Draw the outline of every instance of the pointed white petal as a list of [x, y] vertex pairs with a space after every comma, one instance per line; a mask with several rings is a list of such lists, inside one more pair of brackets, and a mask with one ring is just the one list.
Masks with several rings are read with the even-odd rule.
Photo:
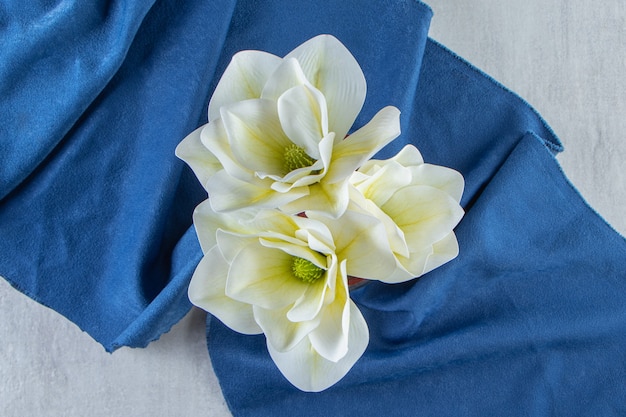
[[220, 117], [220, 108], [238, 101], [254, 98], [259, 98], [263, 88], [270, 76], [278, 67], [283, 59], [262, 51], [247, 50], [235, 54], [227, 67], [218, 84], [209, 103], [209, 120], [212, 121]]
[[266, 174], [283, 176], [288, 172], [285, 168], [285, 151], [292, 143], [283, 132], [278, 115], [275, 102], [267, 100], [258, 99], [239, 102], [221, 109], [221, 115], [228, 137], [233, 156], [242, 165], [253, 171]]
[[207, 126], [205, 125], [195, 130], [182, 140], [176, 148], [175, 155], [188, 164], [191, 168], [201, 184], [205, 186], [210, 177], [222, 168], [222, 166], [218, 159], [203, 145], [200, 139], [202, 130]]
[[396, 155], [389, 159], [389, 161], [394, 161], [402, 165], [407, 167], [420, 165], [424, 163], [423, 157], [419, 151], [414, 145], [408, 144], [403, 147]]
[[229, 175], [224, 169], [216, 173], [209, 181], [206, 188], [210, 196], [209, 200], [213, 209], [218, 212], [229, 211], [246, 208], [254, 206], [259, 207], [272, 208], [281, 206], [308, 194], [308, 187], [302, 187], [291, 189], [289, 193], [279, 193], [271, 189], [270, 185], [265, 186], [260, 180], [254, 183], [242, 181]]
[[258, 334], [263, 332], [254, 319], [251, 305], [233, 300], [225, 294], [225, 288], [229, 265], [221, 255], [218, 248], [214, 246], [201, 260], [194, 273], [188, 289], [188, 295], [191, 302], [195, 305], [207, 311], [216, 317], [226, 325], [235, 331], [246, 334]]
[[379, 206], [382, 206], [398, 189], [411, 183], [411, 169], [403, 166], [393, 161], [388, 161], [367, 179], [358, 184], [357, 189], [367, 198]]
[[226, 289], [226, 294], [235, 299], [247, 303], [259, 306], [266, 309], [278, 309], [294, 303], [306, 290], [308, 285], [293, 275], [292, 268], [292, 256], [278, 249], [266, 248], [257, 242], [249, 245], [240, 250], [233, 260], [229, 273]]
[[287, 380], [302, 391], [313, 392], [320, 392], [335, 384], [344, 377], [364, 352], [369, 342], [369, 333], [366, 323], [357, 307], [350, 300], [350, 321], [348, 337], [348, 353], [336, 362], [330, 361], [321, 356], [313, 347], [309, 338], [305, 338], [292, 349], [285, 352], [279, 352], [268, 343], [268, 350], [274, 362]]
[[463, 215], [463, 211], [453, 198], [438, 189], [426, 186], [407, 186], [397, 191], [380, 209], [387, 213], [404, 233], [410, 251], [421, 250], [444, 238], [458, 223]]
[[259, 239], [253, 234], [238, 234], [234, 232], [218, 229], [215, 234], [217, 244], [222, 255], [227, 262], [232, 263], [235, 258], [242, 249]]
[[427, 185], [438, 189], [446, 193], [458, 202], [461, 200], [462, 195], [464, 188], [464, 178], [458, 171], [442, 166], [427, 164], [411, 167], [412, 178], [412, 184], [417, 185]]
[[303, 241], [295, 241], [301, 244], [294, 243], [294, 240], [262, 238], [259, 238], [259, 243], [265, 247], [279, 250], [292, 256], [302, 258], [308, 260], [317, 266], [323, 269], [327, 268], [326, 257], [312, 250], [307, 246], [307, 242]]
[[300, 322], [296, 322], [290, 321], [287, 317], [287, 312], [291, 306], [281, 309], [269, 310], [254, 306], [253, 308], [254, 316], [265, 334], [267, 339], [267, 343], [272, 345], [275, 350], [282, 352], [290, 350], [313, 330], [318, 326], [320, 320], [312, 320]]
[[330, 183], [342, 180], [351, 176], [353, 172], [376, 153], [400, 134], [399, 111], [396, 107], [388, 106], [379, 111], [370, 122], [345, 139], [337, 142], [336, 143], [333, 150], [333, 159], [329, 171], [326, 175], [325, 180]]
[[202, 143], [210, 152], [214, 154], [226, 171], [230, 175], [243, 181], [248, 181], [253, 177], [253, 173], [238, 162], [233, 154], [226, 131], [221, 119], [217, 119], [205, 126], [201, 133], [200, 139]]
[[328, 127], [326, 102], [323, 96], [318, 90], [303, 85], [294, 87], [288, 90], [280, 96], [277, 103], [278, 113], [283, 130], [293, 143], [304, 149], [309, 156], [316, 160], [320, 159], [319, 144], [322, 138], [328, 134]]
[[[299, 322], [314, 320], [322, 308], [326, 291], [329, 287], [326, 285], [327, 277], [326, 276], [319, 279], [317, 282], [310, 284], [306, 291], [296, 302], [288, 312], [287, 317], [290, 321]], [[336, 268], [332, 268], [325, 274], [336, 274]]]
[[309, 193], [308, 195], [293, 201], [281, 207], [284, 211], [295, 213], [307, 211], [318, 211], [325, 212], [330, 216], [336, 218], [342, 215], [345, 211], [349, 202], [348, 181], [344, 181], [340, 183], [327, 184], [322, 182], [308, 186]]
[[388, 242], [393, 253], [399, 255], [407, 257], [409, 256], [409, 251], [403, 231], [396, 225], [394, 221], [375, 204], [370, 200], [366, 198], [354, 187], [350, 187], [350, 202], [351, 204], [348, 209], [349, 210], [365, 213], [375, 217], [379, 221], [381, 222], [385, 229]]
[[261, 98], [276, 102], [283, 93], [296, 86], [308, 84], [306, 76], [297, 60], [292, 58], [287, 58], [282, 61], [280, 65], [268, 80], [262, 91]]
[[308, 335], [313, 347], [322, 357], [333, 362], [337, 362], [347, 354], [348, 350], [348, 336], [350, 320], [350, 309], [351, 301], [348, 296], [346, 267], [344, 260], [338, 271], [339, 276], [336, 277], [337, 286], [334, 301], [323, 308], [320, 314], [320, 321], [319, 326]]
[[428, 257], [432, 255], [432, 247], [430, 246], [411, 252], [408, 257], [398, 256], [399, 268], [401, 272], [396, 271], [394, 274], [381, 281], [388, 283], [395, 283], [402, 282], [423, 275], [425, 272], [425, 268]]
[[454, 233], [452, 232], [441, 240], [433, 244], [433, 253], [428, 258], [423, 273], [426, 273], [450, 261], [458, 256], [459, 248], [457, 240]]
[[309, 216], [322, 222], [332, 231], [336, 249], [336, 253], [339, 260], [347, 260], [347, 273], [352, 276], [369, 279], [381, 280], [393, 272], [396, 266], [395, 257], [391, 249], [385, 228], [382, 222], [370, 215], [350, 210], [347, 210], [339, 219], [332, 219], [317, 213], [311, 213]]
[[285, 59], [296, 58], [310, 83], [324, 94], [328, 103], [329, 117], [328, 129], [333, 131], [341, 138], [345, 137], [361, 109], [364, 102], [367, 88], [365, 78], [359, 64], [344, 45], [331, 35], [320, 35], [302, 44], [287, 55]]
[[238, 210], [236, 214], [224, 213], [215, 212], [211, 206], [211, 201], [208, 199], [200, 203], [195, 209], [193, 215], [193, 222], [202, 248], [205, 253], [217, 243], [216, 236], [217, 229], [222, 229], [237, 233], [247, 233], [251, 228], [244, 226], [255, 217], [257, 211], [253, 209], [246, 209]]

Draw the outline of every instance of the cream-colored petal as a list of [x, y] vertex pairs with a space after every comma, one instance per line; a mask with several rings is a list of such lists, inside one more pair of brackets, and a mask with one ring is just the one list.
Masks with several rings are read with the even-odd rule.
[[215, 234], [216, 236], [216, 243], [222, 255], [227, 262], [232, 263], [235, 258], [242, 249], [258, 240], [258, 237], [253, 234], [242, 234], [235, 232], [227, 231], [222, 229], [218, 229]]
[[328, 106], [329, 119], [328, 126], [329, 130], [335, 132], [340, 139], [345, 137], [361, 109], [364, 102], [367, 88], [365, 78], [359, 64], [344, 45], [332, 35], [320, 35], [302, 44], [287, 55], [285, 59], [296, 58], [310, 83], [325, 95]]
[[360, 212], [373, 216], [382, 223], [385, 229], [388, 242], [391, 249], [394, 254], [398, 254], [402, 256], [409, 257], [409, 251], [403, 231], [396, 225], [394, 221], [375, 204], [370, 200], [366, 198], [354, 187], [350, 187], [350, 204], [348, 210]]
[[390, 247], [385, 228], [383, 224], [373, 216], [348, 209], [339, 219], [332, 219], [318, 213], [311, 213], [309, 216], [322, 222], [332, 231], [337, 256], [340, 261], [347, 260], [347, 274], [355, 277], [379, 280], [383, 279], [394, 271], [396, 264], [395, 257]]
[[267, 248], [258, 243], [248, 245], [240, 250], [233, 260], [229, 273], [225, 294], [239, 301], [259, 306], [266, 309], [278, 309], [294, 303], [306, 290], [308, 285], [293, 275], [292, 268], [293, 256], [278, 249]]
[[328, 118], [325, 97], [317, 90], [304, 85], [300, 85], [290, 89], [280, 96], [277, 102], [278, 113], [283, 130], [293, 143], [304, 149], [307, 154], [314, 160], [320, 159], [319, 146], [321, 139], [328, 134]]
[[196, 129], [183, 139], [176, 148], [175, 155], [188, 164], [202, 185], [205, 186], [212, 175], [223, 168], [218, 159], [203, 145], [200, 139], [202, 131], [206, 125]]
[[330, 184], [324, 183], [319, 183], [308, 186], [309, 194], [280, 207], [284, 210], [291, 213], [297, 213], [307, 211], [319, 211], [324, 212], [335, 218], [341, 216], [345, 211], [349, 203], [348, 180], [342, 182]]
[[261, 328], [267, 339], [267, 343], [271, 345], [276, 351], [283, 352], [290, 350], [318, 326], [320, 320], [312, 320], [300, 322], [294, 322], [287, 319], [287, 313], [291, 306], [281, 309], [269, 310], [254, 306], [253, 310], [255, 318]]
[[307, 84], [309, 83], [300, 65], [296, 59], [291, 58], [287, 58], [282, 61], [280, 65], [268, 80], [263, 89], [261, 96], [261, 98], [276, 102], [283, 93], [296, 86]]
[[400, 134], [400, 126], [399, 119], [400, 113], [398, 109], [392, 106], [388, 106], [379, 111], [370, 122], [355, 132], [345, 139], [340, 141], [336, 141], [333, 151], [333, 159], [327, 174], [324, 180], [329, 183], [337, 182], [350, 177], [354, 171], [381, 149]]
[[313, 347], [322, 357], [333, 362], [337, 362], [348, 353], [348, 336], [350, 320], [351, 300], [349, 299], [347, 285], [346, 264], [345, 259], [338, 270], [337, 283], [335, 297], [332, 303], [324, 306], [320, 313], [320, 322], [318, 327], [310, 333], [309, 338]]
[[279, 193], [271, 189], [269, 184], [266, 185], [260, 180], [253, 182], [245, 182], [231, 176], [224, 170], [216, 173], [209, 181], [206, 187], [210, 197], [209, 200], [213, 209], [218, 212], [237, 210], [251, 207], [270, 208], [279, 207], [308, 194], [309, 191], [307, 187], [292, 188], [289, 193]]
[[419, 150], [415, 146], [411, 144], [406, 144], [396, 155], [389, 159], [389, 161], [394, 161], [406, 167], [422, 165], [424, 162], [423, 158]]
[[405, 281], [422, 275], [425, 273], [425, 269], [428, 258], [433, 253], [431, 245], [418, 250], [412, 251], [409, 255], [409, 257], [398, 256], [397, 258], [399, 263], [398, 271], [381, 281], [388, 283], [396, 283]]
[[228, 105], [240, 101], [255, 98], [260, 98], [262, 90], [267, 81], [281, 63], [282, 59], [266, 52], [251, 50], [245, 50], [234, 55], [217, 85], [209, 104], [208, 112], [210, 122], [220, 117], [220, 107]]
[[290, 240], [276, 239], [259, 238], [259, 243], [265, 247], [279, 250], [288, 254], [293, 257], [297, 257], [305, 259], [311, 262], [320, 268], [325, 269], [327, 268], [326, 257], [310, 249], [306, 244], [306, 242], [301, 242], [301, 244], [297, 244]]
[[257, 99], [239, 102], [221, 109], [221, 114], [233, 156], [240, 164], [255, 172], [270, 175], [284, 175], [288, 172], [285, 167], [285, 151], [292, 143], [282, 130], [275, 103], [269, 100]]
[[216, 236], [216, 230], [222, 229], [237, 233], [246, 233], [251, 229], [245, 223], [251, 221], [255, 216], [258, 210], [250, 209], [244, 209], [238, 210], [235, 214], [215, 212], [211, 206], [210, 200], [208, 199], [200, 203], [195, 209], [193, 215], [193, 222], [204, 254], [217, 243]]
[[[399, 260], [397, 266], [393, 273], [384, 279], [379, 281], [386, 283], [393, 284], [405, 282], [415, 278], [418, 274], [412, 274], [402, 265]], [[407, 259], [403, 258], [401, 259], [404, 261]]]
[[243, 181], [251, 181], [254, 177], [254, 173], [246, 167], [238, 162], [232, 152], [231, 146], [225, 129], [221, 119], [217, 119], [205, 126], [201, 133], [200, 139], [203, 145], [212, 153], [213, 153], [223, 167], [230, 175]]
[[452, 232], [441, 240], [433, 244], [433, 253], [429, 256], [425, 265], [423, 273], [426, 273], [450, 261], [458, 256], [459, 248], [455, 234]]
[[381, 208], [385, 213], [389, 215], [404, 233], [410, 251], [417, 250], [429, 246], [445, 237], [458, 223], [464, 214], [462, 209], [454, 199], [447, 194], [435, 188], [424, 186], [407, 186], [397, 191]]
[[417, 185], [427, 185], [438, 189], [446, 193], [458, 202], [461, 200], [464, 188], [464, 178], [458, 171], [442, 166], [427, 164], [423, 164], [410, 168], [412, 175], [412, 184]]
[[324, 304], [326, 293], [329, 287], [326, 283], [330, 280], [334, 280], [337, 272], [337, 266], [335, 262], [326, 272], [325, 276], [320, 279], [316, 282], [309, 284], [309, 287], [306, 291], [294, 304], [287, 314], [287, 318], [291, 321], [296, 322], [302, 322], [316, 319]]
[[200, 261], [194, 273], [188, 289], [188, 295], [191, 302], [195, 305], [207, 311], [216, 317], [226, 325], [235, 331], [246, 334], [258, 334], [263, 332], [254, 319], [251, 305], [234, 300], [225, 294], [225, 288], [229, 265], [221, 255], [218, 247], [213, 247]]
[[345, 376], [364, 352], [369, 342], [369, 334], [366, 322], [357, 307], [350, 300], [350, 322], [348, 336], [348, 353], [336, 362], [323, 358], [313, 347], [309, 338], [305, 338], [292, 349], [285, 352], [279, 352], [268, 343], [268, 350], [274, 362], [287, 380], [302, 391], [313, 392], [320, 392], [332, 386]]
[[357, 189], [367, 198], [379, 206], [384, 205], [391, 196], [399, 189], [411, 183], [411, 169], [403, 166], [393, 161], [387, 162], [366, 180], [362, 181], [357, 185]]

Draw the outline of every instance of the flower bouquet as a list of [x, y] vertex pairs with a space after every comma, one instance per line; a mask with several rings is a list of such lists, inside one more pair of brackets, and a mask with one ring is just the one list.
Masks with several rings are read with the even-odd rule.
[[208, 107], [209, 122], [188, 135], [177, 147], [176, 154], [190, 166], [210, 196], [195, 209], [194, 223], [204, 256], [195, 270], [188, 292], [190, 300], [242, 334], [265, 334], [269, 353], [282, 374], [296, 387], [305, 391], [322, 391], [339, 381], [363, 354], [369, 342], [368, 326], [356, 304], [350, 298], [351, 282], [375, 280], [393, 284], [413, 279], [455, 258], [459, 249], [453, 230], [464, 214], [459, 204], [464, 185], [463, 177], [455, 170], [425, 163], [416, 147], [408, 145], [388, 160], [372, 159], [377, 152], [400, 135], [400, 111], [391, 105], [382, 109], [366, 124], [355, 131], [350, 130], [366, 99], [366, 80], [358, 63], [342, 43], [330, 35], [320, 35], [302, 44], [283, 58], [265, 52], [249, 50], [235, 54], [214, 91]]

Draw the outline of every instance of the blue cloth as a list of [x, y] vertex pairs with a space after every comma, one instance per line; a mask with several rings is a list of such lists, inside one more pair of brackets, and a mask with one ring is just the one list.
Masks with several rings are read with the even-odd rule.
[[468, 213], [456, 230], [460, 248], [459, 258], [417, 280], [398, 285], [371, 283], [352, 294], [370, 326], [370, 346], [347, 376], [330, 390], [314, 394], [298, 392], [280, 375], [267, 354], [263, 337], [237, 335], [214, 319], [208, 322], [209, 353], [227, 401], [235, 416], [403, 415], [532, 415], [626, 415], [626, 302], [626, 242], [592, 211], [565, 178], [553, 156], [562, 146], [550, 129], [526, 103], [426, 36], [431, 13], [427, 6], [411, 0], [380, 1], [366, 4], [355, 0], [187, 1], [104, 1], [94, 4], [5, 1], [0, 8], [1, 53], [0, 74], [0, 113], [6, 118], [0, 126], [0, 273], [17, 288], [72, 320], [111, 351], [120, 346], [144, 346], [167, 329], [187, 312], [186, 286], [201, 253], [190, 225], [192, 208], [206, 196], [189, 170], [172, 155], [177, 142], [205, 120], [208, 97], [233, 53], [242, 49], [261, 49], [280, 55], [319, 33], [331, 33], [344, 42], [361, 64], [368, 82], [368, 97], [358, 127], [388, 103], [402, 109], [402, 136], [378, 156], [389, 157], [407, 143], [415, 143], [427, 161], [461, 170], [467, 182], [462, 204]]

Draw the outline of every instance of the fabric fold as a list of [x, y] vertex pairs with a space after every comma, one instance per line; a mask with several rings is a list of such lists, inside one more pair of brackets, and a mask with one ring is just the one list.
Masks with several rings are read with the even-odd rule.
[[[186, 134], [205, 121], [209, 90], [232, 16], [235, 1], [188, 2], [182, 7], [168, 0], [154, 3], [101, 3], [99, 19], [88, 19], [94, 12], [81, 11], [61, 3], [52, 11], [16, 7], [5, 30], [15, 39], [14, 49], [36, 43], [53, 51], [59, 41], [67, 51], [58, 52], [56, 64], [29, 54], [34, 66], [46, 69], [21, 77], [19, 66], [3, 68], [3, 91], [19, 80], [22, 90], [4, 101], [10, 121], [2, 130], [3, 156], [11, 162], [2, 166], [12, 171], [1, 176], [3, 186], [22, 181], [0, 204], [0, 273], [16, 288], [69, 318], [110, 351], [122, 345], [145, 346], [178, 321], [190, 308], [185, 289], [201, 252], [191, 225], [191, 212], [206, 195], [193, 176], [174, 155], [174, 148]], [[18, 32], [22, 20], [37, 29], [30, 13], [55, 14], [59, 23], [83, 16], [83, 23], [54, 32], [54, 25], [32, 40], [22, 42]], [[100, 69], [76, 66], [82, 53], [93, 63], [114, 54], [115, 62], [102, 62]], [[97, 36], [80, 37], [83, 32], [110, 36], [113, 46]], [[50, 90], [59, 91], [56, 97], [63, 105], [45, 102], [55, 98]], [[29, 115], [27, 125], [16, 112]], [[55, 128], [42, 122], [50, 118]], [[42, 82], [49, 84], [44, 91], [39, 88]], [[63, 96], [66, 89], [74, 96]], [[212, 23], [206, 26], [207, 15]]]

